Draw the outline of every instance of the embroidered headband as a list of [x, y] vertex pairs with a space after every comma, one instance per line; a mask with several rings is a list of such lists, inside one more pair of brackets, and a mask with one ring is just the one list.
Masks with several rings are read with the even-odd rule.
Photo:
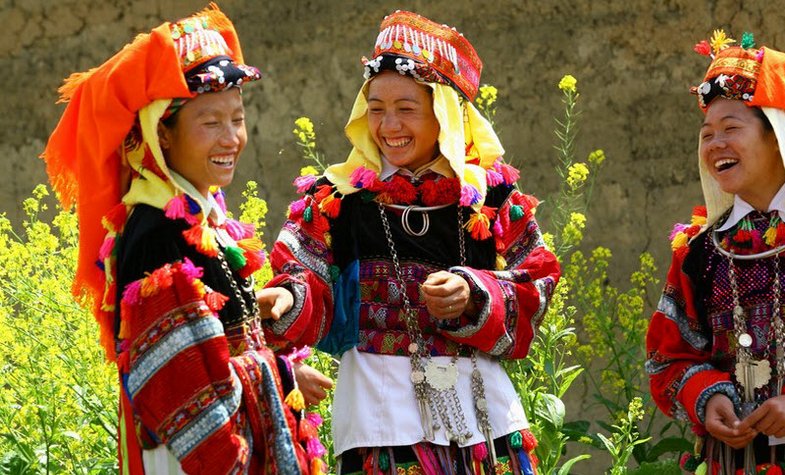
[[408, 74], [422, 81], [450, 85], [471, 101], [476, 97], [482, 68], [482, 62], [470, 42], [454, 28], [434, 22], [415, 13], [399, 10], [388, 16], [382, 21], [373, 52], [373, 59], [362, 58], [365, 66], [365, 79], [369, 78], [382, 70], [395, 70], [402, 74]]

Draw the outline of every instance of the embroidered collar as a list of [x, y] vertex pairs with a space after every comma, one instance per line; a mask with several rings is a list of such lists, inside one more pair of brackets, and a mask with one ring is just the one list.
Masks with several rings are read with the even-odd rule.
[[[737, 195], [734, 196], [734, 204], [728, 217], [722, 225], [717, 228], [717, 232], [727, 231], [735, 226], [746, 216], [755, 210], [751, 205]], [[777, 211], [781, 220], [785, 220], [785, 183], [775, 195], [768, 207], [767, 212]]]
[[450, 178], [455, 177], [455, 173], [452, 169], [447, 159], [440, 154], [437, 158], [422, 166], [413, 172], [405, 168], [398, 167], [390, 163], [385, 157], [381, 157], [382, 165], [382, 169], [379, 175], [380, 181], [387, 181], [396, 173], [407, 176], [419, 177], [429, 172], [432, 172], [445, 177]]

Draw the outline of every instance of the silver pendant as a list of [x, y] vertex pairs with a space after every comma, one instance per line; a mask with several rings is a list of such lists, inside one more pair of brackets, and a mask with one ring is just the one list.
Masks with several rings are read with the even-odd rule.
[[752, 345], [753, 340], [752, 339], [751, 335], [745, 332], [745, 333], [740, 334], [738, 338], [738, 342], [740, 346], [746, 348], [750, 348]]
[[425, 379], [428, 385], [434, 389], [439, 391], [443, 391], [454, 387], [457, 381], [457, 367], [452, 363], [444, 365], [442, 364], [438, 364], [432, 360], [427, 363], [425, 370]]
[[752, 390], [761, 388], [770, 381], [772, 372], [770, 364], [768, 360], [752, 360], [746, 363], [742, 362], [736, 363], [735, 370], [735, 375], [737, 380], [742, 387], [747, 390]]

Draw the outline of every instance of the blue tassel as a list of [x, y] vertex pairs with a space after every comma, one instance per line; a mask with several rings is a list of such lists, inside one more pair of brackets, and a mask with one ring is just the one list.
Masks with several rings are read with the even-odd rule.
[[533, 469], [527, 453], [521, 448], [517, 450], [517, 454], [521, 469], [521, 473], [524, 475], [536, 475]]

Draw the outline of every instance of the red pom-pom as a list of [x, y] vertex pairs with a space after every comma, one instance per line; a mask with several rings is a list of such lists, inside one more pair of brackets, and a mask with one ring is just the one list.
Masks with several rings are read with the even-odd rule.
[[522, 445], [525, 451], [528, 453], [532, 451], [537, 447], [538, 443], [537, 439], [531, 431], [525, 429], [521, 431], [523, 441]]
[[705, 206], [701, 205], [699, 206], [695, 206], [692, 211], [692, 215], [695, 216], [707, 217], [707, 211]]
[[696, 44], [693, 48], [693, 50], [699, 54], [706, 56], [710, 56], [711, 54], [711, 47], [710, 45], [706, 40], [702, 40], [702, 41]]
[[229, 299], [229, 298], [219, 292], [213, 291], [208, 293], [204, 297], [205, 302], [212, 311], [217, 312], [221, 310]]

